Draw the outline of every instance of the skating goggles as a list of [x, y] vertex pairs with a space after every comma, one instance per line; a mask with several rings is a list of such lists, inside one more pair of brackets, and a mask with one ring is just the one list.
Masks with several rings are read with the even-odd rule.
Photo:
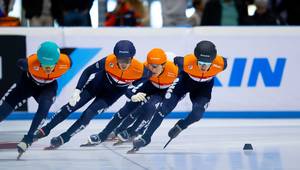
[[150, 66], [154, 69], [158, 68], [160, 65], [158, 64], [149, 64], [149, 66]]
[[118, 63], [127, 64], [131, 63], [131, 58], [118, 58], [117, 61]]
[[42, 65], [43, 68], [48, 68], [52, 69], [56, 66], [54, 65]]
[[198, 61], [198, 65], [203, 66], [210, 67], [212, 63], [208, 62], [206, 62]]

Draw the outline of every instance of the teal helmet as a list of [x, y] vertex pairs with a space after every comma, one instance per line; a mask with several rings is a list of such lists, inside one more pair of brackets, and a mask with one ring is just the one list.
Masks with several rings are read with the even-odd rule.
[[37, 55], [38, 59], [42, 66], [54, 66], [57, 62], [59, 60], [60, 54], [60, 50], [56, 43], [50, 41], [46, 41], [41, 44], [37, 51]]

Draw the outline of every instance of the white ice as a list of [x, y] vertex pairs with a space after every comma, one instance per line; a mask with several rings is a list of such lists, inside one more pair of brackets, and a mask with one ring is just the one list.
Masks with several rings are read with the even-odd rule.
[[[86, 142], [87, 138], [90, 134], [97, 133], [107, 124], [108, 120], [93, 120], [87, 128], [72, 138], [70, 142], [64, 145], [57, 150], [51, 151], [46, 151], [42, 149], [49, 145], [49, 141], [51, 137], [59, 135], [75, 121], [69, 120], [64, 122], [54, 129], [48, 137], [33, 144], [22, 157], [20, 161], [16, 161], [17, 150], [0, 150], [0, 170], [14, 170], [18, 169], [25, 170], [65, 170], [84, 169], [88, 170], [101, 169], [120, 169], [125, 170], [146, 169], [169, 170], [173, 169], [184, 170], [188, 169], [217, 170], [300, 170], [300, 149], [300, 119], [203, 119], [182, 132], [165, 150], [161, 149], [168, 140], [167, 133], [170, 128], [176, 123], [176, 120], [165, 120], [162, 125], [153, 136], [152, 143], [135, 154], [125, 154], [131, 147], [130, 143], [119, 146], [112, 146], [112, 142], [106, 142], [95, 147], [85, 148], [80, 148], [79, 145]], [[0, 124], [0, 139], [2, 143], [5, 138], [18, 141], [29, 127], [31, 121], [5, 121]], [[243, 145], [246, 143], [251, 143], [254, 149], [253, 151], [243, 151]]]

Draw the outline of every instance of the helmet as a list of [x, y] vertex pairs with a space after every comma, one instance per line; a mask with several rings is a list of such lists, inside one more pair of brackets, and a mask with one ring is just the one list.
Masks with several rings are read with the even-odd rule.
[[114, 54], [118, 59], [122, 58], [125, 59], [129, 59], [133, 58], [136, 52], [136, 50], [132, 42], [128, 40], [121, 40], [117, 42], [114, 48]]
[[160, 65], [166, 62], [167, 61], [167, 57], [164, 51], [165, 50], [163, 50], [159, 48], [155, 48], [153, 49], [148, 53], [147, 58], [147, 63], [150, 64], [156, 64]]
[[50, 41], [46, 41], [41, 44], [37, 51], [37, 55], [38, 59], [42, 66], [52, 66], [56, 64], [59, 58], [60, 54], [60, 50], [56, 43]]
[[200, 41], [196, 46], [194, 50], [194, 54], [197, 58], [198, 61], [206, 62], [210, 63], [216, 58], [217, 52], [215, 45], [212, 42], [208, 41]]

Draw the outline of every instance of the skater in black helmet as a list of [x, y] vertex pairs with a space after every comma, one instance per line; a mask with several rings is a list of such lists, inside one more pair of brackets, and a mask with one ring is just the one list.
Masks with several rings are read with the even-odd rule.
[[169, 87], [164, 99], [158, 108], [151, 121], [148, 127], [144, 133], [141, 137], [133, 141], [133, 148], [128, 152], [130, 153], [134, 152], [147, 145], [151, 142], [151, 138], [156, 129], [159, 127], [162, 121], [176, 106], [179, 101], [184, 97], [186, 93], [190, 93], [190, 99], [192, 103], [192, 110], [187, 117], [178, 121], [173, 128], [171, 128], [168, 134], [171, 140], [175, 138], [181, 132], [193, 123], [199, 121], [202, 117], [204, 113], [207, 108], [211, 98], [212, 89], [214, 84], [214, 77], [219, 73], [226, 69], [227, 61], [224, 57], [217, 55], [217, 51], [215, 46], [212, 42], [208, 41], [200, 41], [196, 46], [193, 54], [189, 54], [183, 57], [177, 57], [174, 59], [176, 64], [178, 65], [181, 71], [179, 77], [179, 82], [174, 82], [173, 86]]

